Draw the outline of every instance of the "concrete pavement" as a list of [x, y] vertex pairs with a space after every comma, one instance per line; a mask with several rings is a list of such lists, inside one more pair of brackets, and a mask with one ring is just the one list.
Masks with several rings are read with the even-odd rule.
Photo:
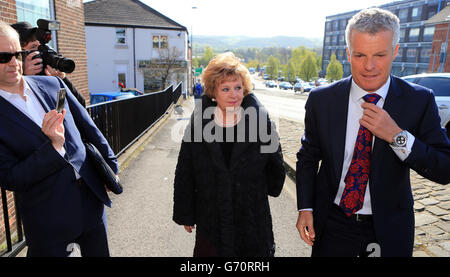
[[[174, 110], [161, 122], [152, 135], [139, 143], [137, 148], [129, 151], [126, 155], [132, 158], [121, 161], [122, 169], [120, 176], [125, 191], [120, 195], [111, 195], [113, 207], [107, 210], [108, 232], [110, 250], [112, 256], [131, 257], [188, 257], [192, 256], [195, 234], [186, 232], [183, 227], [172, 222], [173, 193], [173, 180], [180, 144], [181, 135], [193, 109], [193, 98], [184, 101], [182, 105], [184, 113], [179, 108]], [[297, 216], [295, 197], [295, 185], [290, 179], [286, 178], [285, 187], [279, 197], [270, 199], [270, 203], [273, 221], [276, 246], [276, 257], [289, 257], [310, 256], [311, 249], [302, 241], [295, 227]]]

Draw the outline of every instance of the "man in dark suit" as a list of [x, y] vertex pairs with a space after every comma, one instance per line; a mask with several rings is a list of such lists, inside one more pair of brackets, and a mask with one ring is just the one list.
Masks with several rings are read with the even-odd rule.
[[[102, 183], [86, 153], [82, 138], [93, 143], [103, 155], [116, 174], [118, 170], [117, 160], [111, 148], [86, 111], [79, 103], [61, 80], [56, 77], [38, 76], [22, 76], [21, 48], [18, 33], [7, 24], [0, 22], [0, 185], [5, 189], [15, 191], [22, 214], [25, 234], [28, 247], [28, 256], [67, 256], [76, 243], [80, 248], [82, 256], [109, 256], [105, 226], [102, 220], [104, 205], [110, 206], [111, 202]], [[57, 92], [62, 85], [67, 89], [67, 97], [62, 114], [55, 110]]]
[[346, 33], [348, 59], [351, 65], [352, 76], [311, 92], [306, 103], [305, 130], [301, 147], [297, 155], [297, 200], [299, 212], [297, 227], [302, 239], [312, 247], [312, 256], [411, 256], [414, 243], [414, 214], [410, 178], [410, 168], [432, 181], [444, 184], [450, 183], [450, 143], [440, 124], [437, 107], [431, 90], [408, 83], [390, 74], [391, 65], [397, 54], [399, 46], [399, 19], [389, 11], [373, 8], [359, 12], [348, 23]]

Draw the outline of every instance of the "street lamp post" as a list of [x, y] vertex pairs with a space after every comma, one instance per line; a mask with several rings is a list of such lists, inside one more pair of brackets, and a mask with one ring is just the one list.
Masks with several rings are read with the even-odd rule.
[[[193, 22], [192, 20], [191, 22], [191, 86], [190, 86], [192, 91], [191, 92], [192, 96], [194, 93], [193, 88], [194, 86], [195, 72], [193, 64], [193, 54], [194, 50], [193, 37]], [[192, 10], [198, 9], [197, 8], [196, 6], [192, 6]], [[193, 21], [193, 12], [192, 14], [192, 19]]]

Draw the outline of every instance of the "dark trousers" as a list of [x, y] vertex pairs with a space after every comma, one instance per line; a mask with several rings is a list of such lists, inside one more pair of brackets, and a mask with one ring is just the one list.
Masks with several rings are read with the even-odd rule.
[[67, 257], [74, 249], [74, 247], [80, 248], [82, 257], [110, 257], [105, 223], [102, 218], [104, 209], [104, 205], [98, 199], [83, 181], [78, 181], [75, 185], [79, 186], [82, 200], [83, 211], [82, 211], [84, 220], [82, 233], [79, 237], [61, 243], [57, 243], [46, 248], [39, 248], [39, 249], [30, 247], [28, 248], [27, 257]]
[[371, 219], [366, 217], [362, 220], [357, 220], [356, 215], [349, 217], [346, 216], [338, 205], [333, 204], [329, 211], [327, 222], [322, 234], [316, 240], [312, 248], [312, 257], [365, 257], [371, 254], [375, 254], [376, 249], [372, 249], [379, 247], [378, 244], [375, 245], [371, 243], [377, 243], [374, 231], [373, 223]]

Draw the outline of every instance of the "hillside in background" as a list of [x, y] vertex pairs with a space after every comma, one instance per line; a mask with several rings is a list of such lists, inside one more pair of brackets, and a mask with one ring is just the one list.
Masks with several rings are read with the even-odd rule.
[[249, 48], [263, 48], [270, 47], [293, 48], [301, 46], [308, 48], [321, 48], [323, 44], [323, 40], [320, 38], [314, 38], [292, 37], [281, 36], [266, 38], [257, 38], [241, 36], [235, 36], [231, 37], [223, 36], [204, 36], [200, 35], [198, 36], [194, 35], [193, 39], [194, 47], [194, 52], [197, 53], [196, 49], [202, 51], [205, 46], [208, 46], [217, 51], [223, 51], [228, 49]]

